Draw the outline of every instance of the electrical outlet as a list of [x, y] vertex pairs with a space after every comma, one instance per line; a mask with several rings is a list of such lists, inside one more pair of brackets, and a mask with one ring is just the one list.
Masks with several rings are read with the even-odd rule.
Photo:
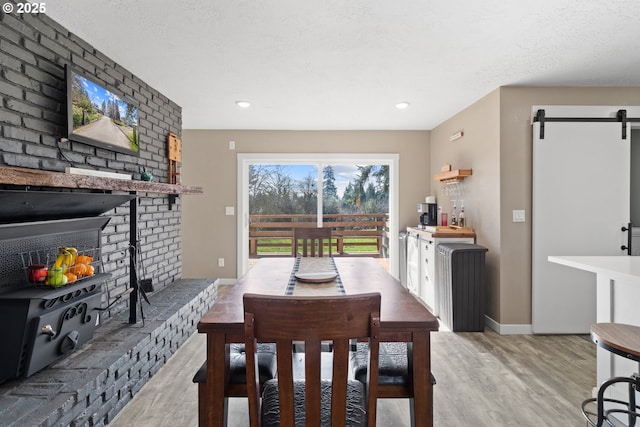
[[233, 206], [229, 206], [225, 207], [225, 215], [230, 216], [234, 215], [235, 214], [235, 210]]
[[223, 258], [218, 258], [218, 267], [224, 267], [225, 263], [225, 259]]
[[525, 210], [513, 210], [513, 222], [525, 222]]

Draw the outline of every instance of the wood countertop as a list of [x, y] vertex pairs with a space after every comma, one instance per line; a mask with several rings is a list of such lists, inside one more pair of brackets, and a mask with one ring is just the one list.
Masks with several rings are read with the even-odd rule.
[[450, 226], [425, 226], [425, 228], [407, 227], [407, 232], [417, 234], [429, 238], [475, 238], [476, 235], [472, 228], [465, 228]]

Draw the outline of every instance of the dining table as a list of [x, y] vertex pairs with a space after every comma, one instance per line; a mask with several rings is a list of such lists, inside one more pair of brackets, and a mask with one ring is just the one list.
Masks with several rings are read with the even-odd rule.
[[[381, 293], [381, 333], [380, 342], [407, 342], [410, 381], [413, 387], [413, 397], [410, 401], [412, 418], [412, 425], [428, 427], [433, 426], [433, 387], [431, 379], [430, 333], [438, 330], [438, 320], [420, 300], [412, 294], [375, 259], [368, 257], [337, 257], [313, 258], [276, 257], [259, 259], [252, 268], [216, 300], [213, 306], [198, 322], [198, 332], [206, 334], [206, 381], [199, 397], [200, 426], [227, 426], [230, 344], [244, 342], [244, 329], [243, 294], [248, 293], [271, 295], [301, 295], [356, 294], [376, 292]], [[313, 277], [334, 271], [336, 277], [329, 281], [299, 280], [298, 276], [306, 280], [306, 273]]]

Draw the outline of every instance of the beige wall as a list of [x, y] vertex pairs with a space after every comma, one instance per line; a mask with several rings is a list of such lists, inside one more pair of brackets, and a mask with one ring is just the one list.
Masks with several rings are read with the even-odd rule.
[[[455, 198], [459, 213], [460, 201], [464, 201], [465, 213], [468, 223], [477, 233], [476, 243], [489, 249], [486, 255], [487, 265], [487, 314], [494, 319], [499, 318], [500, 300], [500, 257], [501, 253], [500, 242], [500, 163], [499, 91], [496, 90], [433, 129], [431, 135], [431, 168], [435, 175], [443, 164], [450, 164], [453, 169], [472, 169], [472, 175], [461, 184], [458, 194], [447, 194], [445, 185], [432, 180], [432, 193], [437, 196], [438, 205], [451, 215], [451, 200]], [[450, 143], [449, 136], [459, 131], [463, 131], [463, 137]]]
[[[468, 204], [475, 203], [468, 208], [474, 213], [470, 215], [471, 224], [478, 233], [477, 243], [490, 248], [487, 256], [489, 289], [487, 314], [501, 325], [531, 325], [531, 211], [532, 157], [531, 111], [532, 105], [640, 105], [640, 87], [577, 88], [573, 87], [501, 87], [435, 128], [431, 134], [431, 169], [437, 171], [442, 163], [450, 163], [456, 168], [472, 167], [474, 175], [466, 181], [465, 212]], [[512, 223], [512, 211], [516, 209], [526, 210], [526, 223]], [[450, 143], [448, 136], [462, 129], [465, 134], [463, 139]], [[434, 191], [439, 187], [433, 184]]]
[[[399, 153], [399, 225], [401, 230], [410, 225], [416, 225], [418, 218], [416, 204], [429, 194], [431, 175], [429, 155], [430, 151], [430, 133], [426, 131], [254, 131], [232, 130], [184, 130], [182, 134], [183, 150], [183, 184], [203, 186], [205, 195], [186, 196], [182, 198], [183, 210], [182, 220], [183, 238], [183, 277], [198, 277], [236, 278], [237, 233], [236, 216], [225, 216], [225, 206], [237, 206], [237, 165], [236, 154], [241, 153]], [[217, 267], [217, 258], [225, 258], [225, 268]], [[236, 151], [228, 150], [230, 140], [236, 141]]]

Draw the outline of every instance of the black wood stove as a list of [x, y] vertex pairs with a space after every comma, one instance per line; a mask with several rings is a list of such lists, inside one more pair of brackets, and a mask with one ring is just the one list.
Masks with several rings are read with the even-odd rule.
[[[99, 314], [102, 302], [102, 286], [111, 275], [103, 269], [101, 259], [101, 232], [110, 220], [109, 216], [97, 216], [131, 199], [130, 195], [80, 193], [0, 191], [0, 347], [0, 382], [19, 377], [27, 377], [56, 361], [91, 339], [100, 320]], [[90, 264], [95, 274], [79, 279], [74, 283], [56, 288], [39, 282], [29, 275], [32, 265], [52, 266], [60, 248], [75, 247], [80, 255], [91, 256]]]

